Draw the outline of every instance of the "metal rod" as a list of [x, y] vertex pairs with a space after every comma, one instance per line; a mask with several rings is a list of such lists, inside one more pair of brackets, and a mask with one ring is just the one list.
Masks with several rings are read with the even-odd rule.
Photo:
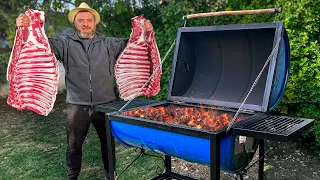
[[171, 156], [165, 155], [165, 171], [166, 177], [170, 177], [171, 171], [172, 173], [171, 164]]
[[258, 178], [259, 180], [263, 180], [264, 178], [264, 140], [262, 139], [260, 139], [259, 152], [259, 173]]
[[144, 155], [144, 149], [142, 148], [138, 148], [140, 149], [140, 153], [130, 164], [119, 173], [119, 175], [116, 175], [118, 176], [114, 179], [117, 180], [120, 175], [122, 174], [135, 162], [142, 156]]
[[157, 165], [156, 174], [158, 175], [162, 175], [163, 171], [163, 170], [165, 167], [166, 165], [165, 160], [162, 156], [152, 155], [154, 154], [149, 154], [144, 152], [143, 155], [144, 156], [148, 156], [161, 159], [163, 163], [164, 167], [164, 168], [160, 169], [159, 165], [158, 167]]
[[275, 10], [275, 14], [274, 21], [272, 22], [276, 23], [276, 19], [278, 15], [278, 13], [276, 9]]
[[238, 180], [238, 176], [239, 178], [239, 180], [245, 180], [243, 178], [243, 174], [237, 174], [237, 177], [234, 179]]
[[247, 95], [241, 104], [233, 118], [231, 122], [226, 131], [228, 132], [234, 123], [241, 110], [252, 91], [258, 82], [258, 81], [260, 78], [264, 70], [267, 66], [269, 63], [275, 51], [279, 45], [280, 43], [281, 39], [280, 37], [278, 41], [275, 45], [275, 46], [270, 54], [263, 67], [256, 78], [249, 91]]
[[[260, 146], [262, 146], [261, 144], [259, 146], [259, 159], [255, 161], [249, 166], [244, 170], [247, 171], [252, 167], [258, 162], [260, 162], [261, 158], [262, 159], [267, 155], [274, 150], [280, 145], [283, 143], [281, 142], [279, 143], [273, 148], [267, 151], [266, 153], [261, 156], [260, 155]], [[261, 143], [261, 140], [259, 140], [259, 144], [260, 142]], [[264, 146], [263, 144], [263, 148]], [[263, 152], [264, 153], [264, 149]]]
[[175, 180], [198, 180], [187, 176], [186, 176], [172, 172], [170, 176], [170, 178], [174, 179]]
[[217, 136], [219, 135], [210, 135], [210, 179], [213, 180], [220, 180], [220, 138]]
[[[119, 173], [115, 179], [116, 180], [118, 179], [120, 175], [124, 173], [129, 167], [141, 157], [144, 156], [148, 156], [152, 157], [159, 158], [164, 162], [164, 164], [166, 167], [167, 169], [167, 155], [165, 160], [163, 157], [150, 154], [144, 152], [146, 151], [142, 148], [136, 148], [140, 150], [140, 152], [138, 156], [127, 166]], [[159, 167], [158, 166], [156, 172], [159, 176], [158, 177], [162, 178], [161, 174], [157, 171]], [[169, 176], [171, 173], [171, 159], [169, 159], [170, 161], [170, 167]], [[165, 175], [165, 177], [170, 177], [167, 175]]]
[[186, 19], [188, 18], [184, 16], [184, 26], [182, 27], [186, 27], [188, 19]]
[[149, 180], [161, 180], [166, 179], [165, 174], [161, 174], [157, 176]]
[[165, 55], [165, 56], [161, 62], [157, 67], [153, 73], [146, 82], [139, 90], [136, 94], [134, 94], [133, 98], [129, 100], [126, 104], [119, 109], [118, 112], [120, 112], [130, 104], [137, 96], [149, 82], [154, 76], [156, 73], [160, 68], [167, 57], [171, 51], [175, 43], [175, 40], [174, 40], [171, 45], [169, 49]]
[[115, 173], [114, 175], [115, 169], [115, 145], [113, 136], [111, 130], [110, 119], [105, 115], [106, 132], [107, 144], [107, 152], [108, 156], [109, 170], [110, 179], [113, 180], [115, 179]]

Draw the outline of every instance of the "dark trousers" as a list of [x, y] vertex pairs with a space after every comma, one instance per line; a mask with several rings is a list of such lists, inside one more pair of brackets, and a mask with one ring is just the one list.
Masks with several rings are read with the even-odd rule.
[[106, 173], [109, 173], [108, 154], [105, 121], [104, 114], [96, 111], [94, 106], [68, 104], [67, 107], [67, 124], [66, 122], [67, 140], [66, 160], [67, 166], [67, 175], [69, 180], [76, 180], [79, 174], [81, 169], [82, 153], [82, 146], [86, 137], [91, 123], [93, 124], [97, 132], [98, 136], [100, 140], [101, 147], [102, 157], [104, 164], [104, 168], [106, 171]]

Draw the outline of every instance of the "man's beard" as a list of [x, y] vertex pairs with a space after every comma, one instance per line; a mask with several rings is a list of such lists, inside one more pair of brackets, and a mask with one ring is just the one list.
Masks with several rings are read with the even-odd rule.
[[77, 27], [76, 27], [78, 34], [80, 38], [92, 38], [95, 32], [96, 28], [95, 27], [89, 32], [81, 32], [81, 30]]

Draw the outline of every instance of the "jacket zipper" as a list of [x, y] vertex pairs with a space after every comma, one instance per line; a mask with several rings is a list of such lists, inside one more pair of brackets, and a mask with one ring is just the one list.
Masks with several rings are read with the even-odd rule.
[[91, 62], [89, 58], [89, 74], [90, 80], [89, 78], [90, 82], [90, 94], [91, 100], [90, 103], [91, 101], [91, 106], [93, 106], [92, 101], [92, 81], [91, 68]]
[[88, 47], [87, 54], [88, 61], [89, 63], [89, 80], [90, 94], [90, 105], [93, 106], [92, 101], [93, 97], [92, 96], [92, 81], [91, 66], [91, 62], [89, 56], [89, 50], [92, 43], [93, 42], [91, 42]]
[[92, 93], [92, 81], [91, 66], [91, 62], [89, 56], [89, 54], [90, 50], [89, 52], [90, 47], [93, 43], [93, 39], [92, 42], [89, 44], [88, 49], [85, 49], [85, 47], [81, 41], [79, 41], [86, 53], [89, 64], [89, 80], [90, 96], [90, 104], [91, 108], [93, 106], [92, 102], [93, 98]]

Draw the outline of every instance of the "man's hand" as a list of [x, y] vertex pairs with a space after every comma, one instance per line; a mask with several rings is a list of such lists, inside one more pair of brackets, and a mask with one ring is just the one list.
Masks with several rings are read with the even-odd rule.
[[144, 25], [146, 29], [151, 30], [153, 29], [153, 27], [150, 21], [149, 20], [145, 20], [147, 21], [144, 21]]
[[22, 15], [21, 13], [17, 19], [16, 18], [16, 23], [17, 27], [26, 27], [30, 26], [31, 21], [30, 19], [26, 14], [22, 13]]

